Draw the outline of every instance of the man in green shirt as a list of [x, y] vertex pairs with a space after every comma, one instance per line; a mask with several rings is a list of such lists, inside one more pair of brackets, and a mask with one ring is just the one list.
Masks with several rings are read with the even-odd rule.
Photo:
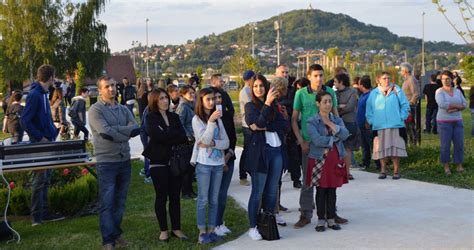
[[[318, 108], [316, 105], [316, 95], [319, 91], [323, 90], [331, 94], [333, 105], [332, 113], [338, 116], [336, 95], [334, 90], [324, 85], [324, 70], [320, 64], [314, 64], [309, 67], [307, 76], [311, 83], [310, 85], [297, 91], [295, 96], [291, 124], [298, 142], [301, 146], [302, 152], [302, 161], [303, 183], [306, 177], [306, 173], [309, 149], [309, 143], [310, 139], [307, 133], [307, 120], [319, 112]], [[310, 223], [313, 213], [314, 196], [313, 187], [309, 187], [303, 184], [300, 195], [300, 207], [301, 215], [299, 221], [293, 226], [296, 228], [301, 228]], [[336, 216], [336, 222], [343, 223], [348, 221], [344, 219]], [[298, 123], [301, 114], [301, 130]]]

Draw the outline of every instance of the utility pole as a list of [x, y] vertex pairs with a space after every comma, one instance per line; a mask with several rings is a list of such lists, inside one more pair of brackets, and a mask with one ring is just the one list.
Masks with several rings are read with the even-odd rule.
[[421, 54], [422, 59], [421, 74], [421, 76], [425, 76], [425, 65], [424, 54], [425, 56], [424, 47], [424, 20], [425, 12], [422, 12], [422, 56]]
[[252, 38], [252, 57], [255, 58], [255, 48], [254, 35], [254, 31], [257, 30], [257, 24], [255, 22], [252, 22], [251, 24], [250, 22], [250, 26]]
[[149, 78], [149, 69], [148, 64], [149, 60], [148, 49], [148, 24], [149, 20], [150, 19], [146, 18], [146, 77]]
[[280, 30], [281, 22], [280, 20], [276, 20], [274, 23], [274, 28], [277, 32], [277, 37], [276, 41], [277, 45], [277, 65], [280, 65]]
[[408, 62], [407, 59], [407, 50], [405, 50], [404, 53], [404, 62]]
[[133, 65], [134, 69], [138, 68], [136, 66], [136, 45], [138, 45], [138, 41], [132, 41], [133, 53]]

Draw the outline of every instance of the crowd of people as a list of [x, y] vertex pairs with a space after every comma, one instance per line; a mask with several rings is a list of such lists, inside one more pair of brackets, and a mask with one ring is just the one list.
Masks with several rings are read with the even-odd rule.
[[[401, 179], [400, 157], [407, 157], [407, 144], [414, 139], [412, 134], [416, 108], [423, 94], [427, 101], [425, 133], [440, 133], [440, 160], [447, 176], [452, 175], [449, 166], [451, 141], [454, 146], [453, 161], [457, 166], [457, 172], [463, 172], [464, 127], [461, 112], [468, 106], [458, 78], [447, 70], [430, 76], [431, 82], [421, 89], [410, 64], [404, 63], [399, 67], [404, 81], [400, 88], [388, 72], [380, 72], [374, 80], [367, 76], [350, 76], [345, 68], [337, 68], [332, 79], [325, 83], [325, 72], [321, 64], [310, 65], [305, 78], [297, 79], [289, 76], [287, 66], [283, 64], [278, 66], [272, 80], [250, 70], [245, 71], [242, 76], [245, 83], [239, 94], [240, 116], [236, 117], [234, 106], [229, 95], [225, 90], [222, 74], [211, 75], [209, 85], [198, 90], [199, 79], [191, 78], [187, 84], [181, 87], [161, 81], [156, 85], [149, 79], [138, 78], [135, 88], [126, 77], [119, 83], [107, 75], [98, 79], [99, 100], [90, 106], [86, 122], [86, 99], [89, 93], [87, 88], [80, 89], [78, 96], [64, 95], [64, 86], [55, 86], [55, 68], [50, 65], [40, 66], [24, 107], [21, 103], [22, 92], [14, 91], [5, 112], [3, 131], [11, 134], [14, 143], [21, 142], [25, 130], [31, 142], [55, 141], [62, 127], [53, 123], [67, 124], [66, 113], [70, 116], [76, 138], [82, 131], [85, 139], [90, 139], [86, 124], [90, 126], [97, 165], [100, 212], [99, 219], [103, 248], [110, 249], [128, 244], [123, 238], [121, 226], [131, 174], [131, 168], [129, 140], [139, 134], [143, 145], [144, 167], [140, 174], [144, 176], [144, 182], [153, 184], [155, 191], [155, 211], [160, 230], [159, 241], [167, 242], [172, 235], [183, 241], [189, 239], [181, 229], [181, 199], [196, 199], [196, 225], [199, 232], [198, 243], [206, 244], [218, 241], [231, 231], [225, 224], [224, 212], [236, 158], [235, 149], [237, 142], [236, 121], [242, 120], [243, 150], [238, 168], [240, 185], [250, 186], [248, 208], [249, 238], [260, 241], [263, 237], [259, 227], [259, 216], [263, 213], [275, 216], [276, 223], [281, 226], [288, 225], [281, 213], [289, 210], [280, 203], [282, 175], [288, 170], [294, 187], [300, 189], [300, 217], [293, 227], [297, 229], [310, 224], [315, 208], [318, 216], [315, 231], [322, 232], [328, 228], [339, 231], [348, 220], [338, 215], [336, 209], [336, 189], [354, 179], [349, 170], [358, 165], [379, 170], [379, 179], [387, 179], [389, 159], [393, 165], [392, 179]], [[32, 218], [35, 226], [47, 221], [63, 219], [62, 215], [49, 213], [47, 207], [47, 189], [51, 170], [33, 172]], [[470, 101], [474, 134], [474, 88], [470, 88]], [[356, 163], [353, 155], [360, 147], [362, 151], [362, 163]], [[141, 124], [137, 123], [133, 112], [136, 105]], [[193, 181], [197, 181], [197, 193], [193, 189]], [[168, 226], [168, 214], [171, 222], [171, 232]], [[65, 101], [70, 106], [67, 111]]]

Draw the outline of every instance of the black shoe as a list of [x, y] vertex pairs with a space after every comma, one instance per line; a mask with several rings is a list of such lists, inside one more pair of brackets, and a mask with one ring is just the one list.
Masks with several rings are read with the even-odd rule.
[[325, 226], [316, 226], [315, 229], [317, 232], [324, 232], [325, 230]]
[[341, 228], [339, 224], [334, 224], [330, 226], [328, 224], [328, 228], [330, 228], [334, 230], [340, 230]]
[[296, 181], [293, 183], [293, 187], [299, 189], [303, 188], [302, 187], [302, 185], [300, 181]]
[[42, 221], [45, 222], [50, 222], [64, 220], [65, 218], [64, 216], [58, 213], [54, 214], [47, 213], [47, 214], [43, 216]]
[[285, 212], [288, 211], [288, 208], [285, 207], [280, 204], [279, 205], [279, 209], [277, 210]]

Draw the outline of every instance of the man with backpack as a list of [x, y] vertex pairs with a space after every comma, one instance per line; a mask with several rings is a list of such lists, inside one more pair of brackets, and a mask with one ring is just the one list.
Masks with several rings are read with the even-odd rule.
[[71, 121], [74, 126], [74, 138], [77, 138], [81, 130], [84, 134], [84, 140], [88, 140], [89, 131], [88, 130], [85, 125], [86, 123], [86, 98], [88, 97], [89, 93], [89, 92], [88, 88], [81, 88], [80, 91], [80, 95], [73, 98], [71, 106], [68, 111], [68, 115], [71, 117]]

